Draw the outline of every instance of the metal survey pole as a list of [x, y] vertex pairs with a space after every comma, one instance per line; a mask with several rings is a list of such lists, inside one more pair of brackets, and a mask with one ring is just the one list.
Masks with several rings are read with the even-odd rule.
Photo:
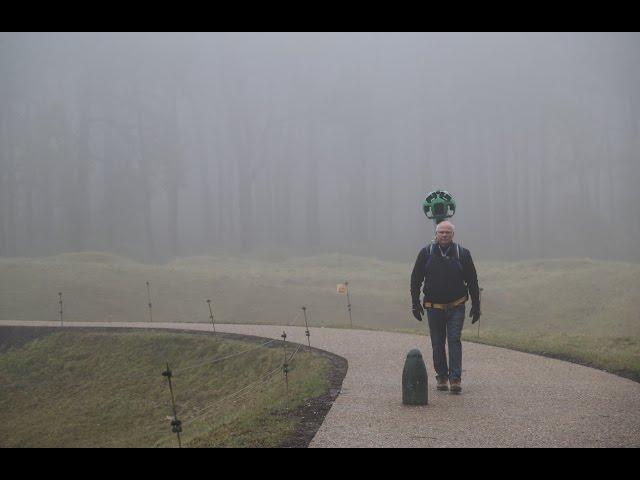
[[152, 313], [152, 305], [150, 293], [150, 284], [147, 280], [146, 284], [148, 293], [148, 305], [150, 313], [150, 321], [153, 322]]
[[305, 334], [308, 340], [308, 345], [310, 349], [310, 333], [307, 320], [306, 307], [307, 306], [303, 306], [302, 309], [304, 313], [305, 323], [306, 329]]
[[348, 282], [345, 281], [346, 291], [347, 298], [348, 304], [347, 304], [350, 321], [350, 328], [353, 328], [352, 321], [351, 304], [349, 291]]
[[177, 433], [178, 444], [181, 449], [181, 443], [180, 432], [182, 432], [181, 421], [177, 417], [177, 412], [175, 402], [174, 392], [173, 392], [171, 379], [172, 377], [172, 373], [169, 367], [169, 365], [167, 362], [167, 370], [161, 374], [167, 378], [171, 396], [173, 413], [174, 418], [171, 423], [173, 433]]
[[209, 307], [210, 314], [210, 318], [213, 328], [214, 333], [216, 332], [214, 318], [211, 306], [211, 301], [212, 300], [208, 299], [206, 301]]
[[286, 340], [287, 336], [285, 331], [280, 337], [283, 338], [283, 343], [284, 357], [283, 370], [285, 381], [286, 388], [287, 402], [288, 400], [289, 395], [288, 380], [288, 376], [289, 368], [287, 360]]
[[59, 297], [59, 308], [60, 322], [60, 326], [63, 327], [63, 306], [62, 293], [60, 292], [58, 293]]

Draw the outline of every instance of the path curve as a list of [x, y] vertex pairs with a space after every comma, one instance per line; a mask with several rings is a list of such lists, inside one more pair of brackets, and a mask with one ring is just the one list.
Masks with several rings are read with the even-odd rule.
[[[435, 391], [430, 357], [431, 349], [425, 336], [386, 332], [321, 328], [311, 328], [311, 345], [344, 357], [350, 362], [342, 390], [309, 447], [640, 447], [640, 384], [602, 371], [567, 362], [480, 344], [463, 342], [463, 394], [459, 396]], [[429, 372], [429, 406], [402, 406], [401, 375], [406, 353], [413, 348], [419, 348], [426, 359]], [[217, 331], [279, 339], [284, 329], [289, 341], [306, 344], [305, 328], [291, 326], [216, 324]], [[212, 325], [201, 323], [131, 323], [73, 322], [64, 326], [84, 327], [153, 328], [210, 331]], [[30, 322], [0, 321], [0, 325], [57, 326], [58, 322]]]

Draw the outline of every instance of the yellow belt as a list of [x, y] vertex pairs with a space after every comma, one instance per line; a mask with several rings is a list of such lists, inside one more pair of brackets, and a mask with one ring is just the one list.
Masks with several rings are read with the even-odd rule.
[[423, 304], [424, 308], [434, 308], [447, 310], [461, 304], [466, 302], [469, 298], [466, 296], [447, 304], [441, 304], [426, 302], [426, 300]]

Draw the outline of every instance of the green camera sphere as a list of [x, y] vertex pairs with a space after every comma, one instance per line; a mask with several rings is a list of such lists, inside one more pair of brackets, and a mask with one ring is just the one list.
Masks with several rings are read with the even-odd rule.
[[423, 204], [423, 210], [427, 218], [439, 222], [454, 215], [456, 209], [456, 205], [454, 197], [446, 191], [442, 190], [438, 190], [428, 194]]

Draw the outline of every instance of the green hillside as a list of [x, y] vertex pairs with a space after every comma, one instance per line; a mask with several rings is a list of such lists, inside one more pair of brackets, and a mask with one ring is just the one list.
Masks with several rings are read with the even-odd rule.
[[[410, 313], [409, 277], [414, 257], [403, 264], [338, 254], [273, 261], [258, 258], [196, 257], [178, 259], [165, 265], [145, 265], [112, 255], [100, 253], [76, 253], [36, 259], [0, 259], [0, 319], [29, 320], [57, 320], [58, 292], [63, 292], [66, 321], [149, 321], [146, 281], [151, 283], [154, 321], [209, 322], [209, 314], [205, 300], [212, 299], [216, 322], [243, 323], [303, 324], [300, 307], [306, 304], [311, 326], [348, 327], [347, 299], [336, 293], [336, 283], [349, 280], [354, 327], [425, 333], [426, 327], [414, 320]], [[556, 259], [518, 262], [477, 262], [480, 284], [483, 290], [480, 340], [549, 354], [566, 353], [568, 358], [633, 376], [640, 372], [640, 315], [633, 301], [640, 296], [640, 265], [584, 259]], [[477, 329], [468, 322], [465, 327], [465, 339], [477, 341]]]
[[[292, 358], [289, 379], [290, 392], [288, 402], [281, 370], [284, 349], [209, 335], [139, 331], [114, 332], [74, 330], [52, 333], [12, 347], [0, 344], [0, 406], [4, 418], [0, 428], [0, 447], [176, 447], [178, 438], [171, 431], [172, 404], [168, 384], [162, 373], [169, 361], [179, 420], [183, 421], [182, 446], [272, 447], [287, 444], [302, 420], [295, 413], [297, 407], [327, 391], [330, 360], [301, 350]], [[295, 353], [290, 346], [289, 355]]]

